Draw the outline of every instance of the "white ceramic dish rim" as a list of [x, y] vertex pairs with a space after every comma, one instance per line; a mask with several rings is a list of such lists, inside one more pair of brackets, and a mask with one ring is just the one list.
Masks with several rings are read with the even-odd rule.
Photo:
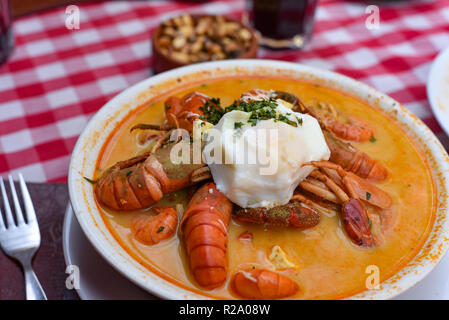
[[353, 299], [384, 299], [391, 298], [408, 289], [424, 278], [439, 261], [449, 247], [449, 221], [447, 213], [449, 205], [447, 193], [449, 182], [445, 177], [449, 172], [449, 159], [447, 153], [433, 133], [417, 118], [393, 99], [366, 85], [345, 76], [328, 71], [293, 63], [268, 60], [235, 60], [203, 63], [184, 67], [166, 72], [142, 81], [119, 94], [103, 106], [90, 121], [76, 143], [71, 160], [68, 178], [70, 199], [76, 216], [83, 231], [94, 247], [110, 264], [126, 277], [144, 289], [160, 297], [168, 299], [205, 299], [203, 295], [181, 288], [149, 271], [135, 260], [125, 251], [108, 231], [96, 206], [91, 185], [82, 176], [92, 177], [94, 172], [96, 161], [102, 146], [113, 129], [130, 111], [149, 99], [153, 88], [159, 83], [175, 79], [182, 79], [194, 73], [204, 73], [204, 80], [210, 79], [214, 72], [220, 76], [244, 73], [258, 75], [279, 75], [288, 74], [303, 79], [317, 82], [331, 86], [380, 107], [388, 114], [395, 118], [411, 135], [428, 156], [429, 164], [436, 178], [438, 204], [437, 217], [430, 235], [423, 247], [414, 259], [396, 274], [381, 284], [379, 290], [368, 290], [349, 297]]
[[428, 79], [427, 88], [427, 93], [431, 108], [436, 117], [438, 122], [448, 136], [449, 134], [449, 111], [448, 107], [441, 107], [449, 105], [449, 94], [447, 88], [449, 81], [449, 47], [439, 53], [437, 57], [434, 61], [431, 67]]

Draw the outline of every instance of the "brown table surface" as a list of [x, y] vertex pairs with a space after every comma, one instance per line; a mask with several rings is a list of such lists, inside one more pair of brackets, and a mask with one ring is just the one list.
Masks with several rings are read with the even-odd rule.
[[[36, 254], [33, 264], [34, 270], [38, 277], [47, 295], [48, 299], [79, 299], [75, 290], [68, 290], [65, 286], [65, 282], [68, 275], [65, 272], [66, 267], [63, 255], [62, 240], [62, 229], [65, 211], [68, 201], [68, 192], [66, 184], [38, 184], [28, 183], [29, 192], [33, 201], [41, 232], [41, 245], [39, 250]], [[21, 299], [25, 299], [24, 277], [20, 265], [16, 263], [8, 257], [0, 250], [0, 300]]]
[[13, 17], [17, 17], [36, 12], [37, 11], [64, 5], [70, 5], [88, 1], [91, 2], [95, 2], [95, 0], [38, 0], [40, 1], [34, 0], [10, 0], [10, 4]]

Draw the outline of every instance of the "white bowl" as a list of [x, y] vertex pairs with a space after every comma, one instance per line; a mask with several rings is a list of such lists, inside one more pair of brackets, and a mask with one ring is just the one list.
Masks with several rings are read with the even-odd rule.
[[70, 198], [76, 216], [84, 232], [93, 245], [108, 262], [126, 277], [146, 290], [160, 297], [170, 299], [204, 299], [204, 296], [179, 287], [161, 278], [142, 266], [127, 253], [114, 238], [105, 225], [95, 203], [93, 188], [83, 177], [90, 177], [94, 175], [95, 165], [102, 147], [110, 133], [130, 112], [151, 98], [192, 82], [207, 81], [213, 78], [237, 75], [282, 76], [310, 80], [338, 89], [382, 109], [395, 119], [415, 140], [426, 155], [435, 178], [437, 190], [438, 208], [434, 225], [427, 241], [415, 258], [397, 273], [381, 284], [379, 290], [364, 291], [348, 298], [361, 299], [384, 299], [391, 298], [408, 289], [424, 278], [437, 264], [449, 246], [448, 191], [449, 158], [445, 150], [427, 126], [393, 99], [361, 83], [347, 77], [331, 72], [293, 63], [265, 60], [231, 60], [198, 64], [177, 69], [154, 76], [139, 83], [119, 94], [102, 107], [89, 123], [78, 140], [72, 155], [68, 179]]

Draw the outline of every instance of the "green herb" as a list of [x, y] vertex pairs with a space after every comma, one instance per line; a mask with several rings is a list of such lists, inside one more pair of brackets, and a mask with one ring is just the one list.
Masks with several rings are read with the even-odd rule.
[[250, 113], [250, 117], [247, 122], [254, 126], [255, 126], [259, 120], [267, 120], [272, 119], [286, 123], [295, 127], [297, 127], [299, 122], [298, 123], [290, 119], [284, 115], [278, 115], [276, 111], [277, 103], [274, 99], [271, 98], [267, 100], [248, 101], [250, 102], [240, 101], [236, 101], [231, 105], [225, 108], [225, 113], [236, 110], [245, 112]]
[[163, 231], [164, 229], [164, 227], [163, 226], [159, 227], [159, 229], [157, 231], [157, 233], [159, 233]]
[[238, 129], [243, 128], [241, 127], [245, 124], [241, 122], [235, 122], [234, 125], [234, 129]]
[[251, 118], [249, 120], [248, 118], [248, 123], [249, 123], [253, 126], [255, 126], [257, 123], [257, 119]]
[[[264, 100], [248, 101], [250, 102], [240, 101], [234, 101], [234, 103], [223, 109], [220, 104], [220, 100], [216, 98], [212, 98], [211, 100], [206, 102], [204, 106], [199, 109], [204, 113], [199, 118], [216, 125], [224, 114], [233, 111], [240, 111], [250, 113], [250, 116], [247, 122], [253, 126], [255, 126], [259, 120], [267, 120], [272, 119], [275, 121], [280, 121], [288, 124], [292, 126], [297, 127], [303, 123], [301, 118], [296, 117], [296, 121], [292, 120], [285, 115], [279, 114], [276, 112], [277, 104], [276, 100], [272, 98]], [[241, 128], [243, 124], [236, 122], [235, 125], [235, 129]], [[286, 115], [292, 115], [290, 113]]]
[[166, 105], [165, 108], [166, 111], [170, 109], [172, 107], [170, 105]]
[[371, 193], [367, 192], [366, 193], [366, 200], [370, 200], [371, 196]]
[[378, 140], [373, 136], [370, 138], [370, 142], [374, 143], [375, 142]]
[[93, 180], [86, 177], [84, 177], [85, 180], [92, 184], [95, 184], [99, 181], [97, 180]]
[[275, 117], [275, 121], [279, 121], [284, 122], [292, 126], [297, 127], [298, 127], [298, 123], [289, 119], [289, 118], [283, 115], [279, 115], [276, 119]]
[[132, 174], [132, 171], [128, 171], [126, 175], [127, 177]]
[[273, 112], [277, 105], [276, 101], [273, 98], [268, 100], [260, 100], [247, 102], [243, 101], [234, 101], [234, 103], [226, 108], [225, 111], [226, 113], [234, 110], [246, 112], [251, 113], [253, 112], [262, 113], [261, 116], [271, 114], [271, 110]]
[[370, 228], [372, 228], [372, 222], [370, 219], [368, 222]]
[[212, 98], [212, 99], [207, 101], [200, 109], [203, 113], [200, 117], [201, 120], [205, 120], [213, 124], [217, 124], [223, 115], [224, 113], [220, 103], [220, 99], [216, 98]]

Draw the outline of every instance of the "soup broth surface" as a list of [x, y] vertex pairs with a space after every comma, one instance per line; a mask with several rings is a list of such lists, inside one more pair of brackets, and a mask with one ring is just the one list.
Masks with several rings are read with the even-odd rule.
[[[358, 247], [352, 243], [343, 231], [339, 215], [329, 216], [323, 214], [321, 221], [316, 227], [303, 231], [292, 228], [274, 228], [231, 221], [229, 232], [229, 271], [228, 282], [214, 290], [204, 291], [196, 284], [190, 272], [181, 238], [178, 233], [168, 240], [152, 246], [144, 245], [133, 238], [129, 224], [134, 216], [143, 212], [150, 214], [149, 209], [135, 212], [117, 212], [99, 207], [111, 232], [124, 248], [128, 252], [150, 270], [181, 287], [216, 298], [237, 298], [230, 289], [229, 280], [234, 272], [244, 267], [259, 267], [273, 270], [273, 264], [267, 259], [271, 248], [277, 244], [287, 253], [289, 260], [298, 266], [295, 270], [277, 271], [298, 283], [300, 289], [293, 299], [332, 299], [346, 297], [365, 290], [368, 277], [378, 270], [380, 281], [386, 280], [413, 258], [426, 239], [432, 225], [435, 208], [434, 187], [431, 173], [421, 152], [399, 126], [383, 112], [361, 101], [330, 88], [298, 80], [266, 78], [226, 78], [182, 88], [174, 94], [179, 97], [193, 90], [199, 91], [212, 97], [220, 97], [223, 106], [229, 105], [243, 93], [255, 88], [280, 90], [297, 94], [307, 105], [319, 101], [328, 102], [335, 106], [341, 115], [353, 117], [362, 121], [374, 129], [375, 138], [368, 142], [352, 144], [382, 163], [388, 169], [389, 177], [377, 185], [392, 196], [393, 202], [391, 210], [393, 224], [380, 246], [368, 249]], [[136, 144], [137, 131], [130, 133], [130, 128], [138, 123], [148, 123], [159, 124], [164, 122], [164, 102], [168, 96], [161, 96], [130, 115], [110, 137], [98, 161], [97, 178], [107, 168], [117, 162], [145, 152], [148, 148]], [[175, 206], [178, 202], [186, 206], [191, 190], [187, 189], [166, 196], [157, 206]], [[245, 231], [253, 232], [254, 238], [252, 242], [238, 240], [238, 236]]]

